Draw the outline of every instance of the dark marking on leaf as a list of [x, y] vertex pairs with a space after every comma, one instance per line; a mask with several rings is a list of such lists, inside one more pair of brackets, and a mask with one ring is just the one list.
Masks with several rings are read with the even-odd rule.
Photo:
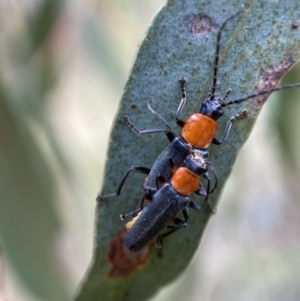
[[294, 22], [293, 24], [292, 22], [291, 28], [293, 29], [297, 29], [299, 25], [298, 24]]
[[127, 230], [124, 228], [120, 230], [116, 238], [110, 243], [108, 253], [108, 259], [111, 264], [111, 268], [107, 276], [111, 278], [123, 277], [127, 276], [132, 272], [143, 267], [145, 265], [149, 252], [153, 246], [151, 244], [139, 252], [135, 253], [129, 251], [124, 245], [123, 241]]
[[[292, 66], [294, 63], [294, 61], [292, 57], [291, 57], [277, 65], [269, 66], [265, 68], [260, 71], [261, 76], [261, 80], [258, 86], [257, 87], [257, 91], [260, 92], [266, 90], [274, 89], [276, 87], [283, 76]], [[269, 96], [271, 94], [268, 94], [257, 97], [254, 101], [254, 109], [259, 111]]]
[[137, 109], [139, 107], [137, 105], [133, 104], [131, 106], [132, 109]]

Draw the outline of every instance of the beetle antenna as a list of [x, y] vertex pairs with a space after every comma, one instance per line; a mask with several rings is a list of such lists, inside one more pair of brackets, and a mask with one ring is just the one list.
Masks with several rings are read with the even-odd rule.
[[262, 91], [258, 93], [254, 93], [245, 97], [231, 101], [228, 102], [221, 105], [223, 107], [234, 104], [237, 104], [248, 100], [249, 99], [257, 97], [262, 95], [269, 94], [273, 92], [282, 90], [296, 88], [300, 88], [300, 83], [295, 83], [297, 84], [291, 84], [283, 86], [268, 90]]
[[213, 79], [213, 84], [211, 92], [210, 100], [213, 100], [215, 92], [217, 88], [217, 77], [219, 58], [220, 49], [221, 35], [223, 30], [228, 21], [229, 21], [242, 11], [242, 9], [236, 12], [225, 20], [219, 29], [219, 30], [217, 34], [217, 39], [215, 57]]

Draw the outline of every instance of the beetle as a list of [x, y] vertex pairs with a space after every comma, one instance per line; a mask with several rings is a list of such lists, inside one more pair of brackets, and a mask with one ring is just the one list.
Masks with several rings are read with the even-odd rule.
[[[129, 174], [132, 172], [142, 173], [148, 175], [143, 185], [143, 189], [145, 192], [145, 198], [149, 200], [152, 199], [152, 195], [156, 192], [161, 185], [170, 181], [176, 168], [180, 167], [183, 162], [192, 152], [196, 155], [201, 157], [207, 161], [209, 154], [207, 150], [193, 149], [180, 137], [174, 132], [166, 120], [151, 107], [149, 103], [148, 105], [149, 110], [165, 123], [167, 130], [150, 130], [153, 131], [164, 131], [171, 143], [165, 148], [155, 161], [151, 169], [143, 166], [131, 166], [124, 175], [118, 187], [116, 192], [110, 194], [100, 195], [97, 196], [97, 201], [101, 201], [102, 199], [115, 197], [120, 195], [123, 186]], [[212, 171], [215, 181], [214, 186], [212, 190], [210, 190], [210, 176], [207, 171], [201, 175], [207, 180], [207, 189], [205, 190], [201, 182], [201, 186], [199, 189], [200, 195], [205, 196], [211, 193], [216, 189], [218, 180], [213, 165], [209, 162], [211, 173]], [[124, 215], [122, 219], [125, 219]]]
[[[133, 220], [126, 225], [128, 231], [125, 236], [124, 241], [126, 248], [133, 252], [138, 252], [151, 242], [156, 239], [156, 245], [159, 249], [161, 246], [162, 238], [186, 226], [189, 217], [188, 208], [200, 210], [200, 206], [190, 200], [188, 196], [193, 193], [202, 194], [199, 188], [201, 180], [200, 176], [207, 172], [207, 162], [205, 158], [198, 154], [190, 154], [185, 159], [181, 167], [176, 170], [169, 182], [166, 183], [153, 194], [149, 203], [144, 206]], [[177, 216], [181, 211], [183, 212], [184, 220], [179, 219]], [[172, 229], [167, 232], [163, 233], [166, 228]], [[172, 221], [174, 225], [170, 225]]]
[[[216, 120], [225, 114], [223, 108], [234, 103], [239, 103], [253, 97], [263, 94], [270, 93], [270, 91], [265, 91], [261, 93], [255, 94], [255, 96], [251, 95], [246, 98], [233, 101], [226, 103], [226, 100], [232, 89], [228, 89], [224, 97], [217, 94], [216, 90], [219, 85], [217, 78], [220, 48], [221, 35], [227, 23], [242, 11], [241, 9], [227, 18], [221, 25], [218, 31], [216, 44], [215, 55], [213, 81], [212, 89], [207, 98], [203, 100], [199, 112], [193, 114], [185, 121], [181, 120], [179, 116], [186, 102], [186, 79], [182, 77], [179, 81], [181, 89], [181, 101], [178, 107], [175, 118], [176, 123], [182, 128], [182, 132], [181, 136], [186, 143], [197, 149], [205, 150], [209, 147], [211, 143], [219, 145], [223, 143], [227, 139], [233, 123], [238, 119], [247, 117], [247, 111], [245, 110], [231, 117], [226, 126], [224, 134], [222, 139], [215, 138], [218, 128]], [[151, 134], [166, 131], [164, 130], [153, 129], [140, 131], [132, 124], [127, 115], [124, 115], [123, 120], [136, 134], [141, 135]], [[168, 137], [171, 142], [172, 140]]]

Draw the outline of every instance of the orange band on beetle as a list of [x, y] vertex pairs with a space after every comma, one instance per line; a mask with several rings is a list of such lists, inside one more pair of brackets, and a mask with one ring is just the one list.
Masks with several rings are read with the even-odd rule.
[[190, 116], [185, 123], [182, 130], [182, 137], [195, 148], [204, 149], [208, 147], [211, 143], [217, 132], [218, 126], [216, 121], [202, 114], [197, 113]]
[[141, 212], [139, 212], [137, 216], [133, 217], [131, 221], [127, 222], [125, 226], [127, 230], [130, 230], [131, 228], [139, 217], [139, 216]]
[[173, 187], [176, 191], [182, 195], [187, 196], [191, 194], [199, 189], [200, 181], [200, 177], [185, 167], [180, 167], [173, 176], [170, 182]]

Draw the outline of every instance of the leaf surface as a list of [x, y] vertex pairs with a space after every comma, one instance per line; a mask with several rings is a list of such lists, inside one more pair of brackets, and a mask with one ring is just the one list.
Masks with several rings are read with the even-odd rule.
[[[198, 111], [202, 101], [210, 91], [212, 83], [217, 30], [224, 20], [240, 9], [244, 10], [227, 24], [222, 34], [218, 79], [220, 82], [219, 93], [224, 96], [227, 89], [232, 88], [229, 100], [237, 99], [262, 90], [275, 87], [283, 76], [299, 58], [300, 50], [300, 31], [291, 25], [298, 20], [299, 5], [297, 1], [286, 1], [279, 4], [262, 1], [249, 1], [244, 4], [240, 1], [192, 1], [170, 0], [155, 18], [139, 50], [124, 91], [111, 134], [102, 194], [114, 192], [126, 170], [131, 166], [140, 166], [151, 167], [158, 155], [169, 144], [164, 134], [156, 134], [138, 137], [120, 120], [126, 113], [139, 130], [164, 127], [160, 121], [147, 110], [147, 103], [151, 102], [152, 107], [158, 112], [180, 133], [180, 129], [175, 124], [175, 114], [180, 101], [180, 90], [178, 79], [184, 76], [187, 80], [187, 101], [182, 114], [183, 119]], [[123, 250], [122, 239], [124, 223], [119, 218], [120, 213], [131, 212], [141, 193], [141, 186], [144, 180], [144, 175], [130, 175], [123, 188], [121, 197], [102, 201], [96, 208], [95, 250], [92, 262], [75, 300], [144, 300], [154, 294], [162, 287], [177, 277], [189, 263], [198, 246], [203, 233], [211, 215], [210, 210], [205, 207], [199, 212], [192, 212], [187, 228], [178, 232], [165, 240], [163, 250], [164, 254], [163, 258], [158, 257], [156, 248], [150, 248], [138, 254], [132, 254]], [[236, 122], [228, 139], [223, 146], [210, 146], [210, 160], [215, 167], [220, 184], [210, 199], [210, 203], [215, 207], [226, 180], [229, 175], [238, 151], [247, 138], [258, 114], [267, 97], [263, 96], [244, 103], [226, 108], [224, 117], [220, 118], [218, 138], [222, 137], [225, 126], [230, 117], [247, 108], [250, 117]], [[204, 201], [197, 196], [194, 200], [201, 205]]]

